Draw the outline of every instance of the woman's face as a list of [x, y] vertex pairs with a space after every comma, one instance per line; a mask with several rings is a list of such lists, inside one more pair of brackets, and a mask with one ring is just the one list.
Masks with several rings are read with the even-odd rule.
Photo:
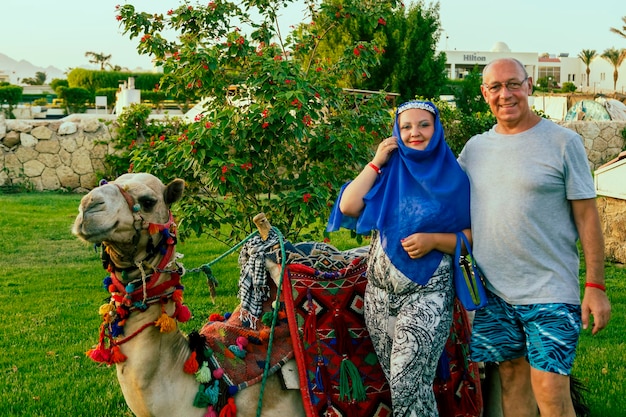
[[434, 116], [430, 111], [419, 109], [408, 109], [401, 113], [398, 118], [398, 124], [402, 141], [407, 147], [418, 150], [425, 150], [435, 130], [434, 123]]

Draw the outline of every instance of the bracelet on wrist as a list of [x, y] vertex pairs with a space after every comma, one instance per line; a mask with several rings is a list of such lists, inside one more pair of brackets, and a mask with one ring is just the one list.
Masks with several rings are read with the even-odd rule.
[[371, 168], [378, 174], [380, 175], [382, 172], [380, 168], [373, 163], [371, 162], [367, 165]]
[[605, 285], [594, 283], [588, 282], [584, 284], [587, 289], [588, 287], [595, 288], [599, 289], [605, 292], [606, 292], [606, 287]]

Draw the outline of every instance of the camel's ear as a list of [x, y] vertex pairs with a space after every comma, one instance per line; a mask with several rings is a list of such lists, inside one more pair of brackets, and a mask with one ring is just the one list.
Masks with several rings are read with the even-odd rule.
[[183, 192], [185, 184], [183, 179], [175, 179], [167, 185], [164, 194], [164, 198], [165, 202], [168, 206], [177, 201], [182, 197]]

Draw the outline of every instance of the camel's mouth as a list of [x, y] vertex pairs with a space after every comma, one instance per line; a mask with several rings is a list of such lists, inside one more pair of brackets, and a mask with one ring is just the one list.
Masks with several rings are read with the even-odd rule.
[[106, 240], [109, 239], [112, 233], [119, 225], [119, 221], [116, 221], [108, 227], [104, 229], [100, 228], [95, 229], [91, 229], [87, 226], [85, 224], [84, 220], [80, 222], [78, 221], [76, 222], [72, 231], [74, 235], [83, 240], [92, 243], [101, 243]]

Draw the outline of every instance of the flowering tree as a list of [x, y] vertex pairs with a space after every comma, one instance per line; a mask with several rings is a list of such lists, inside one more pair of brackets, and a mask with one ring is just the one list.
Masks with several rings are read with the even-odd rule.
[[[363, 0], [306, 1], [306, 20], [285, 37], [278, 24], [281, 8], [294, 0], [244, 0], [237, 2], [218, 0], [203, 5], [186, 3], [163, 14], [140, 13], [131, 5], [118, 6], [117, 18], [128, 35], [139, 40], [138, 51], [153, 56], [156, 64], [163, 67], [164, 73], [159, 89], [175, 96], [183, 95], [203, 103], [203, 109], [188, 126], [177, 135], [154, 135], [132, 151], [133, 170], [152, 172], [167, 181], [175, 177], [183, 178], [187, 185], [186, 198], [180, 203], [178, 217], [183, 232], [207, 233], [229, 243], [239, 240], [254, 229], [251, 220], [256, 213], [265, 212], [271, 223], [292, 239], [319, 239], [340, 185], [350, 178], [368, 162], [377, 143], [391, 132], [391, 106], [384, 93], [367, 94], [345, 91], [337, 83], [351, 73], [367, 78], [369, 69], [378, 64], [383, 48], [370, 42], [337, 45], [343, 52], [338, 60], [318, 59], [315, 48], [344, 20], [357, 16], [369, 16], [372, 27], [376, 28], [400, 4], [395, 1]], [[230, 236], [220, 234], [225, 223], [233, 228]]]

